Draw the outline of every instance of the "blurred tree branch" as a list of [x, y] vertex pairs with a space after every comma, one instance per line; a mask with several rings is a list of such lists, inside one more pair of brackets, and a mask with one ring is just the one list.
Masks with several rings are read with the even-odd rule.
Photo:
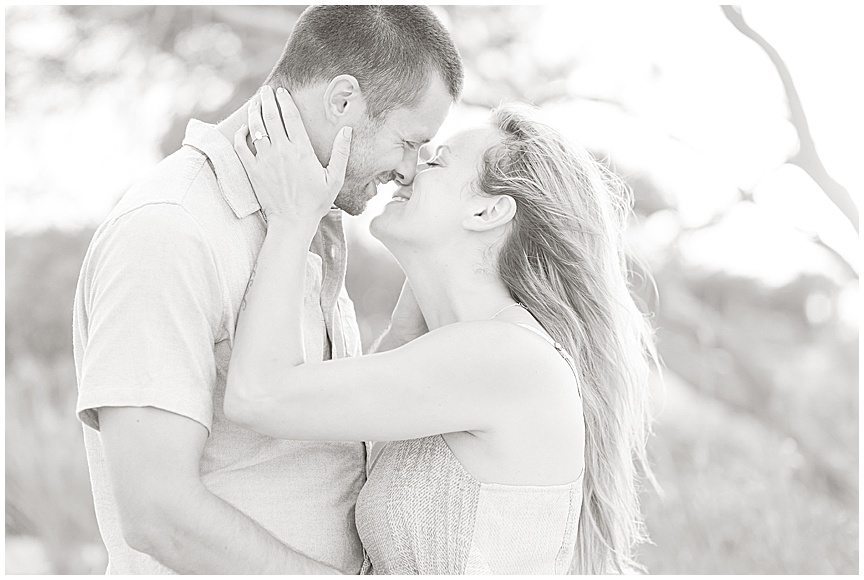
[[859, 229], [859, 215], [857, 207], [847, 190], [831, 176], [825, 168], [818, 154], [801, 101], [788, 68], [776, 49], [745, 22], [740, 7], [731, 5], [720, 6], [725, 16], [737, 30], [757, 44], [768, 56], [778, 73], [784, 88], [789, 108], [789, 119], [796, 131], [799, 141], [799, 151], [788, 161], [804, 170], [820, 187], [832, 203], [846, 216], [858, 233]]

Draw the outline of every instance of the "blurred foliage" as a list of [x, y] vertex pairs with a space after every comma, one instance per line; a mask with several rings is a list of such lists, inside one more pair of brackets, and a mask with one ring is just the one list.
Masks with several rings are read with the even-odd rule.
[[[680, 224], [676, 195], [669, 195], [664, 176], [612, 156], [636, 194], [637, 219], [631, 227], [632, 246], [640, 249], [657, 286], [643, 278], [635, 288], [653, 315], [665, 369], [665, 389], [657, 382], [658, 423], [649, 447], [663, 494], [646, 491], [643, 502], [653, 545], [644, 547], [642, 560], [652, 573], [855, 573], [858, 569], [858, 327], [846, 311], [857, 294], [857, 271], [818, 238], [795, 233], [821, 256], [821, 268], [803, 268], [780, 284], [692, 259], [697, 235], [736, 236], [731, 213], [754, 203], [746, 191], [696, 228]], [[243, 103], [266, 76], [302, 6], [153, 6], [121, 7], [70, 6], [35, 9], [7, 9], [6, 117], [19, 113], [29, 95], [38, 93], [42, 109], [73, 107], [112, 83], [127, 89], [129, 108], [156, 80], [173, 82], [178, 89], [169, 96], [172, 114], [160, 142], [165, 155], [179, 146], [189, 116], [216, 122]], [[79, 270], [93, 230], [6, 233], [6, 492], [7, 572], [102, 573], [106, 562], [95, 521], [80, 426], [73, 411], [77, 394], [71, 347], [71, 308]], [[466, 62], [466, 104], [490, 107], [507, 95], [541, 104], [569, 100], [599, 101], [621, 109], [620, 95], [588, 86], [578, 94], [565, 79], [584, 62], [570, 53], [542, 59], [535, 45], [539, 12], [533, 7], [456, 7], [441, 10]], [[397, 263], [356, 228], [349, 228], [350, 261], [346, 284], [355, 303], [364, 344], [369, 344], [386, 325], [403, 278]], [[17, 43], [15, 38], [54, 26], [61, 30], [61, 44]]]
[[[105, 559], [96, 524], [81, 429], [74, 412], [77, 394], [71, 346], [71, 315], [78, 272], [93, 232], [89, 230], [72, 234], [52, 231], [30, 235], [6, 236], [6, 332], [5, 336], [6, 442], [6, 533], [36, 536], [43, 542], [51, 565], [48, 569], [31, 571], [62, 573], [104, 573]], [[14, 561], [14, 554], [7, 550], [7, 564]]]

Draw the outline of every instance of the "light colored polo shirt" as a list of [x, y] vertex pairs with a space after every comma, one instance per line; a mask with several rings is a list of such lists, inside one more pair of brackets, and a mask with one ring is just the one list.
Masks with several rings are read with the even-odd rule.
[[[208, 489], [255, 520], [285, 544], [346, 573], [357, 573], [364, 559], [354, 520], [355, 500], [365, 480], [365, 451], [363, 443], [287, 441], [269, 438], [227, 421], [222, 410], [227, 371], [239, 309], [267, 227], [250, 183], [231, 143], [214, 126], [191, 120], [182, 146], [127, 192], [95, 234], [84, 261], [76, 292], [73, 323], [74, 351], [79, 392], [76, 412], [82, 422], [97, 519], [109, 557], [108, 573], [132, 574], [172, 572], [149, 556], [131, 549], [124, 541], [108, 477], [99, 431], [98, 408], [107, 406], [156, 407], [196, 420], [210, 431], [201, 462], [201, 478]], [[304, 337], [308, 362], [362, 354], [353, 305], [345, 292], [346, 250], [341, 211], [335, 208], [322, 221], [306, 261]]]

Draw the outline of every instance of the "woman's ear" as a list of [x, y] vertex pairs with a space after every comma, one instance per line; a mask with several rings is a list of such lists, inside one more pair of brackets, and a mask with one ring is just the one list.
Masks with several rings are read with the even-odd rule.
[[471, 216], [463, 221], [463, 227], [471, 231], [483, 232], [491, 230], [507, 224], [513, 219], [516, 211], [516, 202], [510, 195], [499, 195], [490, 197], [478, 196], [476, 199], [480, 201], [476, 206]]
[[327, 121], [339, 126], [352, 125], [365, 113], [365, 100], [356, 78], [350, 75], [338, 75], [332, 79], [325, 89], [323, 96], [325, 116]]

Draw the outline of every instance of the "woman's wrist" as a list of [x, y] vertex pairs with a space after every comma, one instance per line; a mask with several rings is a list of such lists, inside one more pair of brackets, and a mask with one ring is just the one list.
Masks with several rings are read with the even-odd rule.
[[266, 216], [268, 237], [271, 234], [283, 236], [297, 236], [311, 240], [317, 231], [320, 223], [320, 219], [316, 221], [309, 219], [305, 219], [295, 215], [280, 213], [268, 214]]

